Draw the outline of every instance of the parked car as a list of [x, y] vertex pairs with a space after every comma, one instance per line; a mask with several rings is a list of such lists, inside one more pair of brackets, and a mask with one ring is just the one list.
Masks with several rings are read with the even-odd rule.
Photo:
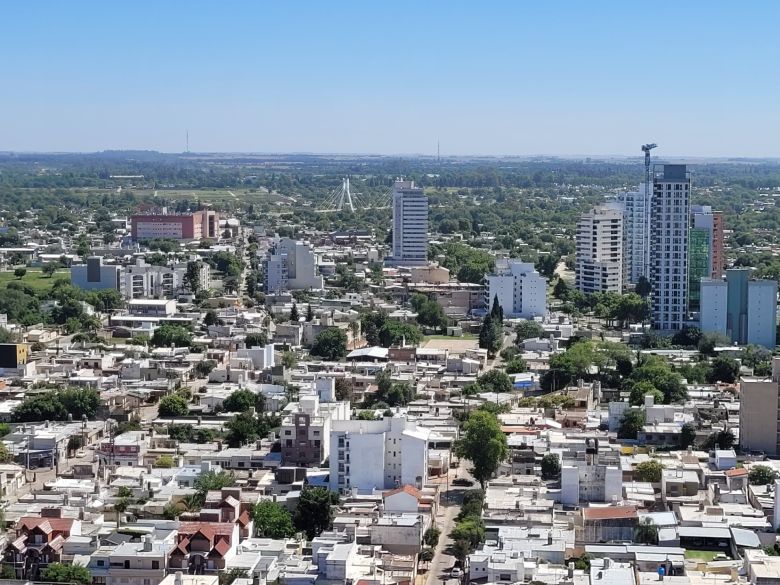
[[458, 477], [453, 480], [453, 485], [458, 486], [462, 486], [469, 487], [475, 484], [474, 483], [473, 481], [466, 478]]
[[453, 567], [450, 574], [452, 578], [456, 578], [459, 579], [461, 578], [463, 574], [461, 569], [457, 567]]

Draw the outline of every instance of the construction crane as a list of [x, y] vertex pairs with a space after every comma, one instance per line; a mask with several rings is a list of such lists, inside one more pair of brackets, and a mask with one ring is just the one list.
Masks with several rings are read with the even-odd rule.
[[654, 143], [646, 144], [641, 146], [641, 149], [644, 153], [645, 161], [645, 176], [647, 188], [649, 189], [650, 181], [650, 151], [658, 146], [658, 145]]

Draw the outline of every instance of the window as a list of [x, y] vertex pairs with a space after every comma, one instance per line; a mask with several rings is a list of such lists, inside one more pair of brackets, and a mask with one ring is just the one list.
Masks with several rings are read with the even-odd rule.
[[105, 561], [103, 560], [98, 560], [97, 562], [97, 566], [101, 567], [105, 566]]
[[130, 562], [129, 560], [125, 560], [124, 563], [124, 567], [125, 569], [129, 569], [130, 567]]
[[154, 559], [151, 563], [152, 565], [152, 569], [159, 569], [159, 561], [155, 560]]

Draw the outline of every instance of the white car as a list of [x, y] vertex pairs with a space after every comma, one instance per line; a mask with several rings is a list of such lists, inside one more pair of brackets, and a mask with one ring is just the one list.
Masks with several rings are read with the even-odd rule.
[[461, 569], [457, 567], [453, 567], [450, 574], [452, 578], [456, 578], [460, 579], [461, 578], [463, 573]]

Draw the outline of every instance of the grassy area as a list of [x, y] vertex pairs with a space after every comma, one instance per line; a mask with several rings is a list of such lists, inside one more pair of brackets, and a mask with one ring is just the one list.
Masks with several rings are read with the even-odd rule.
[[686, 559], [701, 560], [699, 561], [709, 562], [713, 560], [719, 553], [714, 551], [710, 551], [698, 550], [687, 549], [684, 555]]
[[31, 287], [37, 291], [46, 291], [50, 289], [57, 280], [61, 280], [70, 281], [70, 270], [59, 270], [50, 278], [42, 274], [40, 269], [27, 268], [27, 272], [23, 278], [19, 279], [14, 275], [13, 270], [0, 272], [0, 289], [5, 289], [9, 283], [15, 281]]

